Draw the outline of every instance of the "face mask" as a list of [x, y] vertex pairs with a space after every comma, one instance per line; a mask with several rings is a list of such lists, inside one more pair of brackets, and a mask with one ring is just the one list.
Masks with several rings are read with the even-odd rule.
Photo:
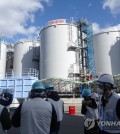
[[103, 89], [99, 88], [97, 88], [97, 93], [101, 95], [103, 95], [104, 92]]

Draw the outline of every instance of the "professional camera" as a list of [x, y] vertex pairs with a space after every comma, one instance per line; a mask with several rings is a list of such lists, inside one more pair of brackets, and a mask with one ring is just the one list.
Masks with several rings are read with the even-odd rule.
[[12, 103], [13, 99], [14, 90], [10, 88], [6, 88], [8, 89], [0, 89], [0, 104], [6, 106], [10, 105]]

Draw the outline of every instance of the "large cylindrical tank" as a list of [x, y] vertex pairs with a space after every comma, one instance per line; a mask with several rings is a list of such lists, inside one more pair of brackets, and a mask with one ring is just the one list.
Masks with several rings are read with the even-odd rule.
[[14, 45], [14, 56], [13, 71], [15, 76], [18, 76], [26, 75], [28, 74], [24, 74], [28, 72], [29, 74], [29, 69], [31, 68], [39, 70], [39, 55], [40, 45], [39, 41], [28, 40], [24, 41], [26, 40], [19, 42]]
[[5, 43], [4, 42], [0, 42], [0, 78], [4, 78], [5, 77], [6, 63], [7, 49], [7, 47]]
[[40, 55], [40, 79], [52, 77], [63, 78], [68, 78], [70, 66], [71, 66], [76, 63], [76, 60], [75, 51], [68, 51], [68, 47], [77, 45], [77, 29], [75, 25], [67, 23], [64, 20], [62, 24], [61, 22], [63, 21], [59, 20], [54, 20], [56, 21], [52, 21], [49, 23], [50, 25], [42, 29], [40, 33], [40, 40], [41, 44]]
[[100, 34], [95, 34], [93, 39], [94, 47], [95, 61], [96, 71], [98, 75], [102, 73], [108, 73], [113, 75], [118, 74], [120, 73], [120, 32], [118, 31], [105, 31], [107, 32], [98, 33]]

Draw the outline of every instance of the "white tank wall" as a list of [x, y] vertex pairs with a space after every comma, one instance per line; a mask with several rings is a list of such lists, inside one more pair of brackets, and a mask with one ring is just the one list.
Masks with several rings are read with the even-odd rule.
[[40, 33], [41, 48], [40, 53], [40, 77], [41, 79], [46, 78], [53, 77], [64, 78], [68, 78], [68, 74], [70, 66], [70, 65], [75, 63], [76, 62], [75, 53], [74, 51], [67, 51], [68, 45], [70, 44], [70, 40], [72, 40], [72, 45], [76, 45], [75, 44], [77, 41], [77, 29], [76, 27], [72, 25], [72, 26], [68, 24], [63, 24], [61, 25], [55, 25], [44, 28]]
[[115, 74], [119, 74], [120, 72], [120, 39], [119, 41], [120, 37], [120, 32], [116, 31], [111, 31], [109, 32], [104, 32], [99, 34], [95, 34], [93, 40], [94, 44], [94, 48], [95, 60], [96, 71], [98, 75], [102, 73], [108, 73], [113, 75]]
[[1, 42], [0, 45], [0, 78], [4, 78], [5, 77], [6, 63], [7, 50], [7, 46], [6, 45], [4, 42]]
[[24, 71], [25, 68], [33, 68], [39, 70], [39, 60], [38, 58], [38, 61], [34, 60], [33, 59], [37, 57], [39, 58], [39, 48], [40, 44], [38, 41], [24, 41], [22, 42], [18, 42], [18, 43], [14, 45], [14, 56], [13, 71], [15, 76], [21, 76], [23, 71]]

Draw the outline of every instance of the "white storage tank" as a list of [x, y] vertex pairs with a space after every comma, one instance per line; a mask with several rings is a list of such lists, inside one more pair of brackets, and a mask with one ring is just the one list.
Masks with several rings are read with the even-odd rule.
[[102, 73], [108, 73], [113, 75], [118, 74], [120, 73], [120, 31], [105, 31], [107, 32], [98, 33], [100, 34], [95, 34], [93, 40], [94, 46], [95, 62], [96, 69], [97, 75], [98, 75]]
[[[14, 45], [14, 58], [13, 69], [14, 75], [20, 77], [18, 76], [29, 75], [30, 70], [31, 72], [30, 68], [32, 68], [38, 70], [39, 70], [39, 55], [40, 45], [39, 41], [29, 40], [24, 40], [20, 42], [19, 42]], [[33, 72], [34, 74], [34, 70], [32, 70]]]
[[51, 77], [62, 78], [68, 78], [69, 72], [70, 66], [76, 63], [76, 58], [75, 51], [68, 51], [68, 48], [70, 45], [73, 46], [77, 45], [77, 29], [75, 25], [74, 24], [66, 23], [66, 20], [62, 19], [58, 20], [55, 20], [48, 22], [49, 25], [41, 30], [40, 33], [40, 42], [41, 46], [40, 51], [40, 78], [42, 79]]
[[5, 77], [6, 63], [7, 49], [7, 47], [5, 43], [4, 42], [0, 42], [0, 78], [4, 78]]

